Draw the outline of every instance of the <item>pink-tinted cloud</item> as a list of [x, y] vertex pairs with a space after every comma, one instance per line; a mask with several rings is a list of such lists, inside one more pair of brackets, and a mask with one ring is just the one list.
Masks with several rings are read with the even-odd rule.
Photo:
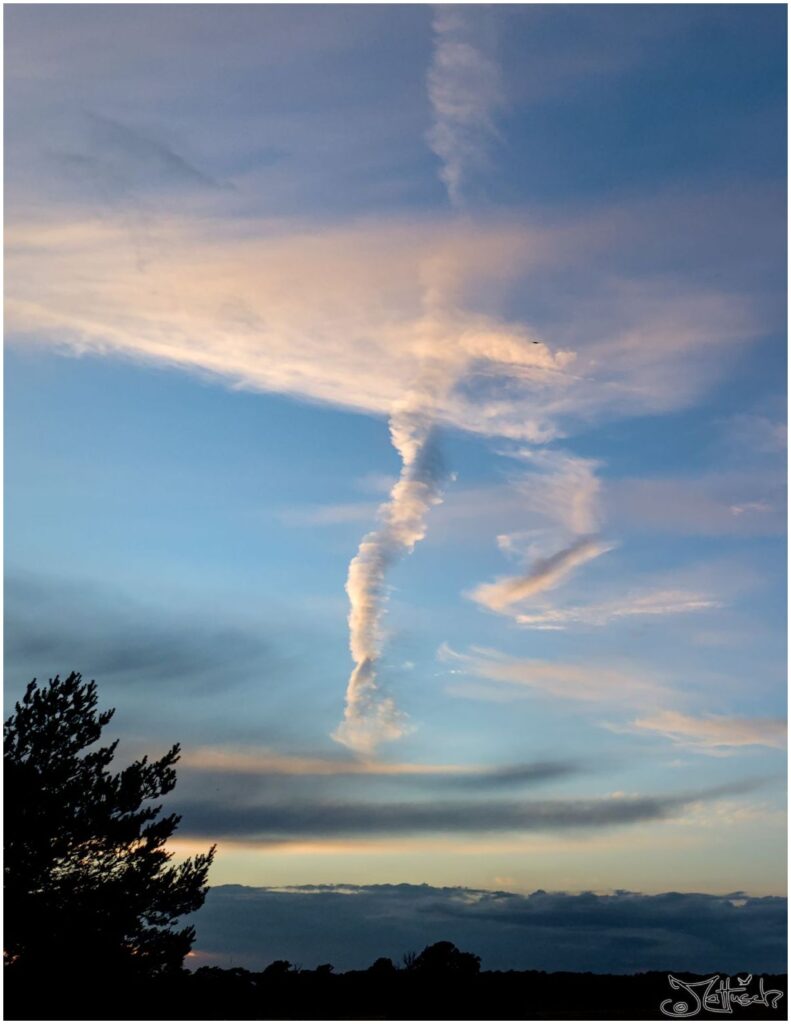
[[502, 578], [492, 583], [478, 585], [470, 594], [471, 599], [493, 611], [502, 612], [511, 606], [554, 588], [562, 582], [578, 567], [598, 557], [612, 549], [613, 544], [592, 538], [581, 538], [547, 558], [538, 560], [526, 575]]
[[735, 748], [754, 745], [781, 748], [786, 744], [787, 726], [785, 721], [777, 718], [759, 718], [731, 717], [713, 714], [698, 716], [687, 715], [673, 710], [661, 710], [634, 720], [633, 725], [634, 729], [661, 734], [679, 744], [705, 749]]

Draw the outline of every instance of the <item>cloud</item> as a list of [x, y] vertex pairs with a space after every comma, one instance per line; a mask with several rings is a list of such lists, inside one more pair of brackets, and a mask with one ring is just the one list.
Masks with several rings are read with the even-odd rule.
[[398, 711], [391, 697], [380, 694], [376, 679], [376, 666], [380, 653], [385, 578], [387, 570], [400, 556], [410, 553], [425, 534], [428, 510], [441, 501], [439, 488], [443, 473], [441, 461], [434, 443], [433, 408], [436, 389], [449, 386], [450, 382], [426, 369], [420, 385], [407, 393], [390, 419], [391, 438], [402, 459], [402, 474], [390, 492], [390, 500], [379, 509], [380, 526], [365, 536], [349, 566], [346, 588], [350, 603], [349, 619], [350, 647], [355, 666], [348, 684], [343, 722], [333, 733], [333, 738], [358, 752], [370, 754], [381, 741], [397, 739], [407, 731], [405, 716]]
[[493, 611], [503, 612], [511, 605], [525, 600], [557, 586], [569, 576], [574, 569], [600, 556], [613, 548], [613, 544], [584, 536], [548, 558], [538, 560], [526, 575], [514, 577], [504, 577], [492, 583], [481, 584], [468, 595], [471, 599]]
[[[425, 96], [420, 74], [412, 68], [415, 34], [426, 31], [426, 17], [420, 10], [358, 11], [339, 17], [337, 11], [317, 12], [309, 24], [285, 10], [253, 8], [222, 17], [208, 9], [189, 19], [179, 11], [153, 8], [142, 17], [120, 11], [86, 17], [75, 11], [72, 19], [45, 11], [9, 22], [9, 205], [59, 201], [64, 195], [63, 165], [46, 159], [51, 136], [80, 109], [96, 110], [175, 151], [195, 169], [238, 186], [224, 197], [234, 216], [240, 206], [267, 209], [279, 218], [286, 210], [326, 215], [327, 209], [391, 206], [415, 187], [414, 157], [422, 156], [421, 133], [425, 126]], [[175, 188], [160, 189], [155, 175], [138, 178], [145, 191], [138, 193], [147, 209], [171, 209], [185, 200]], [[84, 202], [97, 205], [93, 180], [74, 181]], [[223, 197], [203, 188], [199, 202], [210, 204]], [[349, 82], [362, 80], [369, 86], [349, 92]], [[77, 148], [69, 137], [60, 148]], [[385, 51], [387, 60], [373, 58]], [[347, 74], [335, 74], [341, 64]]]
[[[515, 486], [523, 497], [526, 510], [539, 514], [573, 538], [551, 554], [537, 557], [528, 572], [518, 576], [503, 577], [493, 582], [479, 585], [466, 596], [489, 610], [518, 617], [511, 607], [556, 587], [566, 580], [575, 569], [611, 550], [616, 545], [595, 536], [601, 517], [599, 497], [601, 486], [596, 474], [597, 462], [557, 450], [536, 450], [521, 448], [506, 453], [530, 463], [532, 472], [515, 482]], [[542, 530], [497, 535], [498, 546], [508, 554], [517, 552], [525, 540], [529, 541], [528, 553], [534, 556], [540, 549]], [[557, 531], [551, 528], [542, 532], [554, 536]]]
[[185, 751], [181, 759], [182, 766], [193, 771], [215, 773], [225, 772], [237, 775], [252, 775], [260, 778], [265, 775], [343, 778], [349, 776], [375, 780], [385, 778], [415, 780], [426, 786], [451, 786], [455, 788], [492, 789], [538, 783], [568, 776], [580, 770], [577, 762], [558, 760], [484, 767], [475, 765], [390, 762], [373, 760], [309, 757], [256, 749], [197, 747]]
[[503, 800], [439, 799], [406, 801], [320, 800], [292, 795], [286, 800], [257, 786], [248, 792], [243, 789], [211, 796], [180, 797], [178, 807], [183, 816], [182, 836], [287, 841], [306, 836], [318, 838], [363, 835], [431, 835], [603, 829], [668, 818], [693, 803], [753, 790], [765, 780], [747, 779], [721, 786], [682, 793], [636, 796], [617, 795], [587, 799]]
[[563, 608], [544, 608], [531, 613], [525, 612], [514, 615], [515, 621], [526, 628], [562, 630], [574, 625], [603, 626], [623, 618], [673, 616], [721, 608], [723, 603], [706, 594], [691, 592], [679, 589], [673, 590], [668, 589], [628, 594], [621, 599]]
[[531, 785], [568, 777], [582, 771], [580, 762], [565, 760], [549, 761], [507, 765], [500, 766], [486, 770], [470, 771], [446, 776], [441, 779], [442, 784], [456, 788], [488, 790], [502, 788], [515, 788], [525, 785]]
[[763, 415], [744, 413], [739, 413], [728, 418], [724, 423], [725, 438], [733, 451], [748, 458], [753, 458], [757, 455], [782, 455], [787, 451], [788, 433], [787, 423], [783, 420], [771, 418]]
[[622, 891], [606, 894], [537, 891], [529, 894], [422, 885], [311, 885], [283, 890], [232, 885], [211, 887], [204, 908], [194, 917], [201, 962], [259, 970], [277, 958], [310, 966], [329, 961], [339, 970], [364, 969], [380, 955], [399, 962], [403, 954], [444, 938], [481, 956], [483, 970], [591, 971], [601, 973], [634, 973], [651, 970], [681, 970], [701, 973], [750, 971], [756, 973], [785, 972], [787, 901], [779, 896], [756, 898], [743, 893], [727, 895], [669, 892], [656, 895]]
[[730, 513], [735, 516], [740, 516], [745, 514], [764, 513], [773, 511], [771, 507], [766, 501], [755, 501], [737, 505], [730, 505]]
[[[596, 532], [601, 518], [601, 483], [595, 472], [600, 463], [560, 450], [515, 449], [502, 452], [505, 456], [529, 462], [529, 472], [511, 474], [508, 482], [484, 487], [464, 487], [454, 479], [449, 500], [433, 510], [434, 536], [455, 534], [469, 526], [486, 534], [490, 533], [493, 514], [499, 514], [505, 530], [495, 538], [501, 550], [519, 560], [543, 556], [549, 540], [555, 542], [563, 531], [577, 535]], [[283, 521], [296, 526], [337, 525], [373, 518], [377, 507], [369, 501], [288, 508], [280, 514]], [[396, 482], [394, 478], [375, 475], [361, 490], [389, 493]], [[533, 525], [529, 530], [515, 528], [526, 521]]]
[[433, 124], [428, 134], [429, 145], [441, 162], [439, 175], [447, 190], [451, 205], [458, 206], [463, 202], [463, 188], [469, 174], [485, 166], [488, 146], [495, 136], [494, 115], [503, 102], [500, 71], [496, 61], [481, 48], [482, 34], [471, 18], [470, 13], [459, 7], [436, 7], [433, 21], [434, 37], [434, 51], [428, 75], [428, 92], [433, 114]]
[[661, 734], [679, 744], [709, 752], [754, 745], [783, 749], [787, 740], [787, 722], [777, 718], [755, 718], [731, 717], [718, 715], [692, 716], [672, 710], [660, 710], [637, 719], [632, 724], [633, 729]]
[[[133, 357], [221, 378], [232, 385], [282, 393], [387, 417], [418, 380], [426, 359], [443, 361], [456, 383], [436, 400], [435, 421], [487, 436], [542, 443], [590, 419], [681, 408], [709, 382], [708, 364], [698, 367], [702, 355], [750, 336], [744, 303], [732, 297], [662, 291], [661, 306], [644, 283], [639, 301], [629, 288], [601, 282], [609, 297], [607, 321], [598, 318], [573, 337], [555, 323], [552, 338], [535, 346], [536, 333], [529, 325], [480, 311], [488, 292], [541, 267], [578, 258], [573, 230], [530, 227], [528, 223], [373, 222], [313, 228], [250, 220], [243, 231], [232, 222], [162, 217], [149, 227], [150, 244], [142, 268], [123, 221], [48, 218], [7, 225], [7, 326], [12, 342], [34, 344], [47, 341], [66, 351]], [[426, 314], [427, 289], [440, 289], [445, 301]], [[651, 370], [635, 351], [649, 350]]]
[[[668, 702], [681, 699], [682, 695], [642, 674], [592, 665], [584, 665], [511, 658], [495, 650], [473, 647], [464, 655], [443, 643], [438, 653], [439, 659], [454, 666], [451, 671], [462, 678], [446, 686], [446, 692], [464, 698], [498, 702], [504, 702], [536, 695], [585, 704], [610, 704], [618, 708], [637, 708], [643, 713], [628, 724], [601, 722], [605, 727], [616, 733], [657, 734], [699, 753], [722, 754], [753, 745], [780, 749], [786, 745], [787, 728], [785, 720], [777, 718], [726, 716], [713, 714], [693, 715], [668, 708]], [[467, 682], [465, 677], [486, 682]], [[550, 618], [548, 626], [558, 628]], [[527, 624], [541, 628], [540, 622]]]
[[[438, 659], [453, 666], [452, 673], [461, 677], [460, 681], [449, 684], [445, 692], [467, 698], [503, 702], [536, 695], [586, 704], [610, 704], [617, 708], [637, 708], [643, 713], [629, 724], [602, 722], [604, 726], [614, 732], [655, 733], [702, 753], [717, 753], [752, 745], [783, 747], [786, 741], [786, 721], [776, 718], [726, 716], [707, 714], [695, 716], [669, 708], [667, 703], [684, 698], [682, 694], [642, 674], [639, 670], [627, 671], [589, 664], [585, 665], [513, 658], [488, 648], [471, 647], [469, 653], [463, 654], [443, 643], [438, 652]], [[495, 686], [466, 682], [465, 677], [484, 681]]]
[[[181, 741], [185, 751], [201, 744], [251, 744], [299, 751], [307, 741], [314, 751], [333, 715], [333, 705], [321, 690], [325, 670], [305, 659], [304, 651], [320, 642], [315, 623], [302, 625], [284, 608], [239, 606], [231, 614], [218, 594], [196, 594], [192, 600], [161, 593], [134, 598], [123, 589], [87, 577], [71, 579], [23, 571], [9, 568], [5, 589], [4, 663], [8, 701], [17, 700], [32, 677], [44, 682], [57, 673], [63, 676], [73, 670], [97, 682], [102, 706], [118, 707], [112, 728], [131, 757], [141, 756], [150, 746]], [[295, 705], [301, 708], [300, 716], [293, 715]]]
[[84, 112], [65, 122], [61, 119], [50, 134], [50, 151], [52, 158], [83, 177], [88, 176], [100, 188], [106, 191], [108, 198], [137, 194], [151, 187], [172, 189], [197, 188], [216, 189], [222, 187], [209, 176], [200, 171], [165, 143], [115, 119], [90, 112]]
[[[469, 815], [469, 834], [492, 835], [502, 818], [504, 833], [512, 832], [517, 799], [602, 768], [603, 761], [591, 766], [578, 759], [558, 758], [498, 765], [473, 765], [370, 761], [283, 753], [275, 749], [231, 748], [227, 750], [187, 745], [179, 766], [179, 798], [173, 802], [173, 810], [186, 813], [181, 839], [212, 834], [227, 842], [278, 848], [296, 843], [313, 847], [342, 842], [429, 838], [444, 835], [456, 842], [464, 830], [463, 815]], [[479, 811], [488, 802], [497, 802], [503, 814], [479, 825]], [[436, 826], [432, 825], [432, 809], [437, 813]]]
[[410, 764], [397, 762], [367, 761], [360, 759], [307, 757], [257, 749], [238, 749], [203, 747], [185, 751], [181, 761], [183, 765], [195, 769], [257, 775], [269, 774], [284, 775], [336, 776], [355, 775], [429, 775], [470, 771], [468, 767], [457, 765]]
[[[649, 678], [643, 678], [638, 671], [631, 672], [597, 666], [528, 659], [511, 658], [495, 650], [476, 647], [470, 648], [471, 653], [462, 654], [443, 644], [439, 651], [440, 659], [458, 667], [454, 670], [460, 674], [505, 685], [499, 689], [505, 699], [534, 694], [587, 703], [605, 702], [643, 707], [662, 703], [669, 695], [665, 688]], [[464, 688], [454, 683], [449, 692], [464, 694]]]
[[[602, 519], [615, 538], [637, 539], [649, 534], [662, 538], [667, 536], [718, 537], [774, 537], [786, 534], [784, 476], [775, 469], [770, 472], [710, 472], [691, 478], [679, 477], [641, 478], [608, 476], [602, 483]], [[512, 561], [524, 564], [527, 560], [546, 557], [569, 540], [561, 529], [553, 529], [550, 517], [528, 506], [526, 499], [527, 479], [517, 473], [505, 481], [479, 486], [466, 485], [460, 479], [448, 488], [448, 499], [432, 513], [432, 537], [442, 543], [474, 541], [489, 544], [493, 535], [500, 551]], [[767, 509], [734, 515], [730, 507], [743, 505], [759, 500]], [[677, 589], [680, 566], [657, 589]], [[305, 510], [305, 518], [322, 519], [321, 506], [313, 510]], [[543, 488], [542, 478], [536, 478], [531, 489], [535, 498]], [[716, 581], [718, 597], [727, 582], [723, 577]], [[702, 590], [697, 580], [682, 589]], [[335, 518], [334, 506], [329, 507], [327, 519]], [[303, 508], [295, 511], [301, 525]], [[349, 509], [349, 519], [359, 514]]]
[[580, 536], [597, 533], [601, 520], [601, 483], [595, 473], [600, 464], [597, 460], [583, 458], [564, 451], [545, 449], [541, 450], [522, 447], [505, 453], [528, 464], [531, 471], [514, 483], [523, 496], [526, 508], [565, 528], [571, 534]]
[[166, 613], [130, 600], [109, 588], [12, 572], [5, 581], [5, 660], [7, 673], [15, 676], [15, 685], [23, 685], [34, 676], [45, 679], [55, 674], [79, 669], [86, 677], [99, 679], [104, 687], [132, 685], [144, 689], [166, 685], [185, 694], [205, 693], [240, 683], [265, 665], [268, 672], [282, 669], [285, 662], [262, 632], [195, 616]]
[[786, 534], [787, 524], [784, 474], [775, 468], [766, 472], [751, 470], [702, 473], [692, 478], [678, 477], [636, 478], [609, 479], [605, 498], [607, 520], [613, 527], [635, 531], [692, 536], [777, 536]]

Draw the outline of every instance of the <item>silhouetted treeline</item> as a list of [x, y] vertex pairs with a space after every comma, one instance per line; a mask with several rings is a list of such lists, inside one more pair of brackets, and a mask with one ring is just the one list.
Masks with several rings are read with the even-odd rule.
[[[311, 970], [294, 969], [286, 961], [278, 961], [259, 972], [236, 968], [201, 967], [194, 972], [183, 971], [151, 980], [92, 977], [88, 971], [78, 978], [42, 972], [28, 981], [18, 977], [6, 990], [6, 1019], [103, 1020], [255, 1020], [278, 1019], [295, 1020], [430, 1019], [495, 1020], [666, 1019], [659, 1006], [695, 1008], [695, 1000], [682, 990], [672, 991], [665, 971], [626, 976], [526, 971], [477, 971], [477, 956], [459, 954], [470, 959], [456, 969], [433, 965], [395, 967], [390, 960], [379, 959], [367, 970], [336, 974], [328, 963]], [[782, 991], [776, 1006], [733, 1006], [732, 1020], [786, 1020], [786, 975], [763, 975], [764, 992]], [[693, 1018], [722, 1019], [722, 1014], [702, 1011]], [[748, 985], [751, 996], [760, 993], [757, 975]], [[701, 976], [675, 973], [688, 983], [703, 980]], [[747, 977], [730, 976], [732, 986]]]

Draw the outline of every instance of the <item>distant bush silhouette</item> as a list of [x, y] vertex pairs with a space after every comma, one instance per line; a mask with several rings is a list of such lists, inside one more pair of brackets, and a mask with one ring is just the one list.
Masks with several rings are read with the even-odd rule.
[[474, 954], [459, 951], [455, 945], [448, 941], [440, 941], [425, 948], [414, 960], [411, 969], [417, 972], [436, 975], [443, 974], [452, 975], [457, 978], [474, 976], [480, 971], [480, 957]]
[[194, 940], [194, 928], [175, 929], [177, 918], [197, 910], [205, 901], [207, 875], [215, 849], [173, 867], [165, 845], [180, 821], [176, 814], [160, 816], [161, 805], [151, 803], [175, 788], [179, 745], [174, 745], [158, 762], [142, 758], [115, 774], [108, 770], [118, 743], [96, 746], [115, 711], [97, 711], [96, 683], [84, 683], [77, 672], [62, 680], [57, 676], [42, 688], [33, 681], [5, 724], [5, 959], [15, 976], [57, 971], [72, 978], [86, 972], [105, 977], [153, 977], [179, 969]]
[[280, 978], [286, 975], [291, 971], [292, 967], [290, 962], [286, 960], [276, 960], [267, 966], [262, 973], [265, 978]]
[[397, 970], [391, 959], [386, 957], [379, 957], [368, 969], [368, 973], [381, 978], [391, 977], [395, 975]]

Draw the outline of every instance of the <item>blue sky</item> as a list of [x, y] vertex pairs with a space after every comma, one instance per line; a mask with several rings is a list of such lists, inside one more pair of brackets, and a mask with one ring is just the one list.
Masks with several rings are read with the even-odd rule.
[[785, 9], [779, 5], [501, 7], [32, 5], [6, 8], [6, 666], [11, 701], [29, 678], [77, 669], [96, 679], [129, 754], [181, 740], [185, 751], [176, 803], [184, 813], [180, 853], [220, 841], [213, 881], [249, 885], [407, 882], [485, 888], [784, 892], [785, 570]]

